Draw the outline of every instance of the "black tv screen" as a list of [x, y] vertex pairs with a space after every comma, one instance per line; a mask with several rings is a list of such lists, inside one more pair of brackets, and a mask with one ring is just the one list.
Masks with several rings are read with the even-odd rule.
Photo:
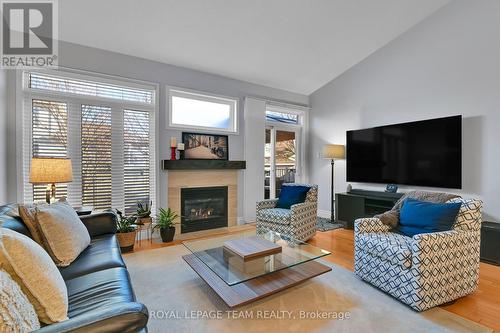
[[348, 131], [346, 152], [347, 166], [347, 181], [355, 182], [412, 185], [419, 186], [452, 188], [462, 188], [462, 116], [454, 116], [442, 118], [398, 124], [365, 129]]

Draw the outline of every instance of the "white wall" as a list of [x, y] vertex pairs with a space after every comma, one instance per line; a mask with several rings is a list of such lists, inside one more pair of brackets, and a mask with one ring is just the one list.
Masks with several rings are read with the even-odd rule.
[[[245, 96], [256, 96], [298, 104], [307, 105], [309, 100], [307, 96], [227, 78], [220, 76], [143, 59], [98, 49], [91, 48], [64, 42], [60, 42], [59, 47], [59, 66], [100, 73], [156, 83], [160, 84], [159, 101], [160, 116], [158, 120], [159, 124], [159, 131], [157, 144], [159, 148], [158, 167], [161, 159], [169, 159], [169, 141], [171, 136], [176, 136], [180, 142], [181, 136], [181, 131], [167, 129], [167, 107], [165, 87], [167, 85], [180, 87], [212, 93], [233, 97], [239, 99], [239, 135], [229, 135], [229, 160], [244, 160], [244, 138], [245, 132], [243, 106]], [[160, 171], [159, 183], [158, 204], [162, 206], [167, 206], [167, 181], [166, 172]], [[243, 217], [244, 187], [243, 175], [239, 180], [239, 217]], [[9, 192], [9, 201], [16, 201], [14, 190]], [[15, 144], [9, 144], [9, 150], [15, 151]], [[15, 168], [8, 173], [15, 179]], [[229, 51], [228, 56], [232, 56]]]
[[245, 188], [245, 197], [243, 209], [245, 222], [255, 221], [256, 216], [256, 207], [255, 202], [259, 201], [264, 199], [264, 193], [263, 186], [265, 177], [262, 167], [265, 162], [265, 119], [266, 105], [265, 101], [252, 98], [245, 98], [245, 131], [247, 134], [244, 141], [245, 149], [245, 156], [247, 169], [245, 172], [244, 182]]
[[7, 70], [2, 69], [0, 72], [0, 205], [7, 202], [7, 127], [8, 129], [7, 122]]
[[[449, 190], [468, 196], [478, 196], [484, 200], [485, 220], [500, 221], [500, 57], [500, 1], [492, 0], [471, 1], [467, 0], [456, 0], [404, 34], [310, 96], [311, 103], [309, 161], [312, 182], [320, 184], [319, 209], [329, 210], [329, 162], [319, 159], [317, 155], [324, 143], [345, 143], [345, 131], [387, 124], [463, 114], [463, 191]], [[336, 192], [345, 192], [346, 187], [345, 172], [345, 161], [339, 161], [336, 165]], [[356, 188], [373, 188], [382, 190], [382, 185], [352, 184]], [[443, 191], [447, 189], [433, 189]]]

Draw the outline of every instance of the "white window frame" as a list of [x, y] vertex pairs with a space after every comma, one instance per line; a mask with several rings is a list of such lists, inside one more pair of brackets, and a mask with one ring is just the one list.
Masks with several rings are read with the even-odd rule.
[[[26, 106], [26, 100], [38, 99], [65, 102], [70, 99], [71, 104], [87, 104], [94, 105], [98, 103], [112, 108], [112, 112], [116, 112], [116, 109], [124, 109], [139, 110], [151, 112], [152, 120], [150, 129], [153, 139], [150, 140], [150, 148], [153, 156], [150, 168], [150, 185], [152, 190], [150, 194], [154, 208], [158, 207], [160, 190], [159, 185], [160, 169], [156, 166], [159, 153], [157, 142], [159, 130], [159, 109], [158, 100], [159, 88], [158, 84], [119, 77], [71, 69], [57, 70], [43, 69], [39, 70], [17, 70], [15, 78], [16, 94], [16, 138], [17, 202], [29, 201], [29, 198], [25, 198], [25, 168], [27, 158], [31, 159], [32, 154], [31, 139], [31, 128], [28, 135], [26, 135], [26, 127], [31, 127], [31, 119], [25, 119]], [[106, 98], [67, 93], [62, 93], [54, 91], [29, 88], [26, 81], [27, 75], [31, 72], [91, 81], [95, 81], [134, 88], [155, 90], [154, 98], [151, 104], [139, 102], [115, 100]], [[124, 207], [112, 207], [115, 208], [124, 209]], [[82, 197], [77, 199], [81, 201]]]
[[[167, 87], [167, 102], [168, 108], [167, 129], [179, 129], [200, 130], [215, 133], [221, 133], [238, 134], [238, 110], [239, 100], [236, 98], [226, 96], [203, 92], [183, 88], [173, 87]], [[173, 111], [172, 104], [172, 97], [176, 97], [187, 98], [200, 101], [229, 105], [230, 109], [230, 120], [231, 126], [229, 129], [223, 128], [202, 126], [181, 124], [176, 124], [172, 122], [172, 115]]]

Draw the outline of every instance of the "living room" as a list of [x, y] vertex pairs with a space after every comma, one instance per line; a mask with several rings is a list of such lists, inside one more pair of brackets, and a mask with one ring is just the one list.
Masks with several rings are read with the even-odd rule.
[[252, 331], [360, 332], [490, 332], [500, 330], [496, 317], [500, 307], [500, 219], [498, 161], [499, 47], [500, 3], [494, 0], [314, 1], [122, 1], [45, 0], [38, 2], [2, 1], [2, 67], [0, 71], [0, 332], [199, 332]]

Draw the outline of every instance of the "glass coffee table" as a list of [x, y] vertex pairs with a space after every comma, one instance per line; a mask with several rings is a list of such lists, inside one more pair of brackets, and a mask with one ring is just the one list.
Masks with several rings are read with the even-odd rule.
[[258, 233], [254, 231], [245, 232], [206, 239], [182, 242], [191, 253], [182, 257], [191, 267], [225, 302], [230, 308], [246, 304], [291, 287], [311, 278], [331, 271], [331, 267], [319, 263], [315, 260], [328, 255], [330, 252], [270, 230]]

